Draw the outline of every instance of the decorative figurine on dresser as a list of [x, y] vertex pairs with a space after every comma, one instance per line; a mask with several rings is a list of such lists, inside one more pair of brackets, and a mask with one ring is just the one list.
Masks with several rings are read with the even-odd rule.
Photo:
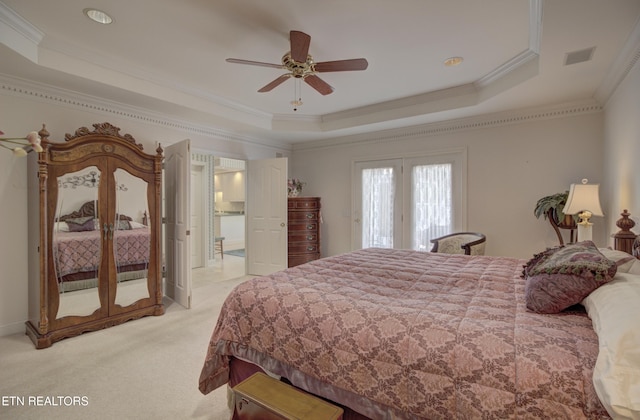
[[319, 197], [288, 197], [288, 267], [296, 266], [320, 258], [320, 230], [321, 214], [320, 216], [321, 205]]
[[163, 314], [161, 258], [161, 179], [163, 151], [159, 145], [155, 155], [146, 154], [132, 136], [119, 134], [120, 129], [108, 123], [93, 124], [93, 132], [83, 126], [72, 134], [65, 134], [65, 143], [51, 142], [45, 127], [40, 132], [43, 152], [30, 155], [28, 168], [29, 198], [29, 310], [26, 332], [37, 348], [45, 348], [62, 339], [115, 325], [145, 316]]

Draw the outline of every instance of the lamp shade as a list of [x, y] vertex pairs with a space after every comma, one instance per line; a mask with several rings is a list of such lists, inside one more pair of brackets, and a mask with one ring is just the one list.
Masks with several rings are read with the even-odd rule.
[[593, 216], [603, 216], [599, 198], [599, 184], [571, 184], [569, 194], [565, 205], [563, 211], [566, 214], [576, 214], [585, 211], [591, 212]]

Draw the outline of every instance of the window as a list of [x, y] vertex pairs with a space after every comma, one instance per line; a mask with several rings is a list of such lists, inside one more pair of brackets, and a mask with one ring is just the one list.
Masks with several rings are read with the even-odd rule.
[[413, 166], [411, 175], [412, 183], [412, 249], [417, 250], [429, 251], [431, 247], [430, 240], [453, 232], [452, 179], [452, 163], [447, 163], [440, 164], [420, 165]]
[[394, 227], [394, 207], [392, 204], [395, 200], [395, 180], [396, 174], [393, 167], [382, 167], [378, 168], [362, 169], [362, 224], [368, 228], [363, 230], [362, 241], [362, 247], [374, 247], [393, 248], [394, 243], [393, 239]]
[[404, 158], [381, 160], [358, 161], [354, 163], [353, 189], [354, 210], [353, 249], [370, 247], [403, 248], [426, 251], [431, 249], [431, 239], [456, 231], [463, 230], [466, 224], [465, 213], [465, 200], [466, 152], [462, 151], [438, 154], [416, 158]]

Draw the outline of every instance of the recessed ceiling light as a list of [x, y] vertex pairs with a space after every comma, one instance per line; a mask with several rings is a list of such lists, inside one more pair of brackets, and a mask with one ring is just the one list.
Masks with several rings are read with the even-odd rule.
[[444, 65], [450, 67], [456, 66], [462, 63], [463, 59], [462, 57], [452, 57], [450, 58], [449, 58], [444, 61]]
[[99, 23], [104, 24], [109, 24], [113, 22], [113, 19], [106, 13], [96, 9], [88, 8], [83, 10], [84, 14], [92, 20]]

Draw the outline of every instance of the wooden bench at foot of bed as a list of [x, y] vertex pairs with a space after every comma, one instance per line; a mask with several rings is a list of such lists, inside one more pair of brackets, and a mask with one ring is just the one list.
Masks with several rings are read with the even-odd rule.
[[244, 420], [277, 420], [286, 419], [329, 420], [342, 420], [343, 409], [302, 391], [263, 373], [257, 372], [234, 387], [235, 401], [235, 407], [233, 419]]

